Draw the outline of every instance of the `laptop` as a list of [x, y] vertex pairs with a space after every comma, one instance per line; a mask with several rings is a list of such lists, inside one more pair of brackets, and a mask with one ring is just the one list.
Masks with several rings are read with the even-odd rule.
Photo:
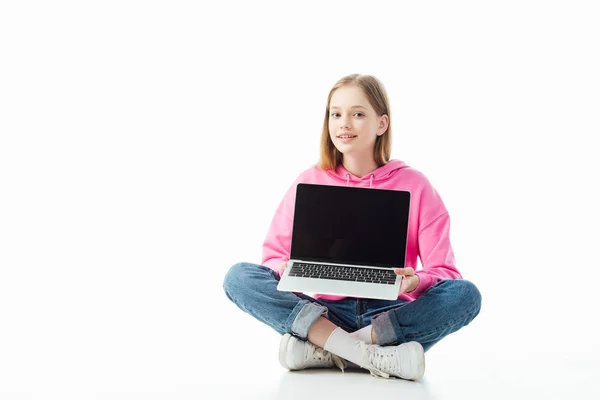
[[278, 290], [283, 291], [326, 294], [352, 297], [397, 300], [402, 277], [393, 273], [393, 268], [404, 267], [405, 263], [410, 205], [410, 192], [406, 191], [299, 183], [297, 187], [290, 254], [290, 259], [278, 284]]

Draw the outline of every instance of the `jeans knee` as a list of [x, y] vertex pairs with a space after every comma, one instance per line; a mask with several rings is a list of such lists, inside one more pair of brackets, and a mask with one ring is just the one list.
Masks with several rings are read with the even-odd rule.
[[477, 315], [480, 311], [482, 298], [479, 290], [476, 285], [471, 282], [467, 280], [459, 280], [460, 284], [460, 297], [464, 303], [470, 305], [473, 311], [473, 317]]
[[223, 284], [223, 288], [227, 296], [231, 299], [230, 294], [231, 293], [236, 291], [236, 289], [243, 285], [244, 280], [244, 276], [248, 268], [248, 263], [241, 262], [232, 266], [229, 270], [225, 276]]

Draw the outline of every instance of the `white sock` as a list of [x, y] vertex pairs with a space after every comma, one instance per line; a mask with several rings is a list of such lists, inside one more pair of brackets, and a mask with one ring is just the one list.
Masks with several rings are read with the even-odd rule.
[[349, 335], [358, 340], [360, 340], [368, 344], [372, 344], [372, 325], [369, 325], [349, 334]]
[[353, 337], [348, 333], [339, 327], [338, 327], [329, 336], [324, 346], [324, 349], [361, 367], [364, 363], [362, 359], [361, 341]]

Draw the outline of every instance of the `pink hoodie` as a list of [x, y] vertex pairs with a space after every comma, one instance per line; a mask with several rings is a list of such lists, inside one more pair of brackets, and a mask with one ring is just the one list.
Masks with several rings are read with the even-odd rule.
[[[408, 166], [403, 161], [393, 160], [362, 178], [355, 177], [341, 165], [335, 170], [326, 171], [313, 167], [300, 174], [285, 195], [274, 216], [268, 233], [263, 245], [263, 265], [275, 270], [280, 264], [289, 261], [296, 189], [297, 183], [307, 183], [361, 187], [369, 187], [392, 190], [405, 190], [411, 192], [411, 205], [405, 266], [414, 268], [420, 279], [418, 286], [413, 292], [400, 294], [399, 299], [412, 300], [417, 298], [438, 281], [445, 279], [462, 279], [455, 265], [455, 261], [449, 238], [450, 218], [441, 198], [429, 181], [422, 173]], [[313, 297], [334, 300], [344, 299], [343, 296], [315, 294]], [[422, 269], [417, 270], [417, 255], [421, 259]]]

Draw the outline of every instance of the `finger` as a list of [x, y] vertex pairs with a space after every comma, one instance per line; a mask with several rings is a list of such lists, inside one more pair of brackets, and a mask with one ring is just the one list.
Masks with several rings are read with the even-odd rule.
[[396, 274], [401, 275], [407, 276], [414, 275], [414, 269], [410, 267], [406, 267], [408, 268], [395, 268], [394, 271]]

